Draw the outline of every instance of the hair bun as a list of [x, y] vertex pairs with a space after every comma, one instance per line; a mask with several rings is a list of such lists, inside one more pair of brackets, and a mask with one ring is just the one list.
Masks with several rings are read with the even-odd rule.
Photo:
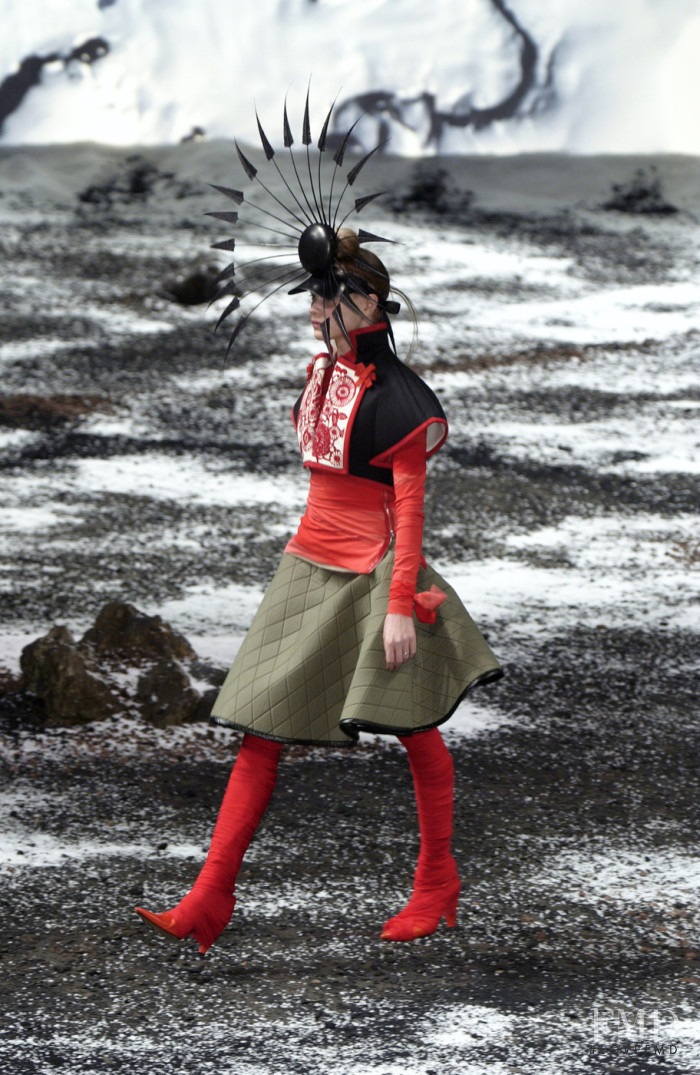
[[356, 259], [360, 251], [359, 235], [353, 230], [346, 227], [341, 227], [337, 232], [337, 238], [338, 242], [337, 251], [337, 256], [339, 261]]

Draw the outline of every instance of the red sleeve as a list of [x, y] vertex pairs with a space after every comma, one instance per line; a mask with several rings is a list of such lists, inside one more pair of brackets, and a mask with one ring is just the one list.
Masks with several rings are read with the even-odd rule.
[[396, 500], [395, 555], [388, 609], [388, 613], [412, 616], [418, 571], [421, 559], [424, 516], [423, 509], [426, 469], [426, 433], [424, 428], [420, 433], [393, 453], [392, 464]]

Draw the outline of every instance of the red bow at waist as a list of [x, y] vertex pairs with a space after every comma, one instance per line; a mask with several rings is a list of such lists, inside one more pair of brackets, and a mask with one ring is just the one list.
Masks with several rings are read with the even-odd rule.
[[436, 620], [436, 611], [439, 606], [443, 604], [448, 596], [436, 586], [432, 585], [430, 590], [414, 594], [414, 609], [417, 619], [423, 623], [434, 623]]

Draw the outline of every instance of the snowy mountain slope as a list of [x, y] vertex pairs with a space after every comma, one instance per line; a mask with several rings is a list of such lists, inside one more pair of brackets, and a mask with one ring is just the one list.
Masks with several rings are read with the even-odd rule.
[[0, 141], [9, 144], [91, 140], [116, 144], [177, 142], [199, 128], [210, 136], [257, 140], [253, 100], [273, 141], [281, 141], [281, 105], [287, 91], [296, 131], [309, 78], [316, 123], [337, 94], [340, 123], [345, 126], [363, 110], [369, 114], [357, 129], [365, 145], [387, 132], [396, 153], [453, 152], [509, 153], [527, 151], [700, 153], [700, 131], [692, 113], [700, 88], [700, 69], [694, 60], [700, 44], [700, 7], [696, 0], [586, 0], [555, 0], [439, 0], [433, 5], [413, 0], [264, 0], [254, 5], [220, 0], [55, 0], [5, 0], [0, 48]]

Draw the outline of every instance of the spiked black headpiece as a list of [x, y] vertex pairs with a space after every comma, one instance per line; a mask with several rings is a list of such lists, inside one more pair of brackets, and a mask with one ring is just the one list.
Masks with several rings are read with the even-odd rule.
[[[351, 294], [368, 295], [373, 292], [362, 271], [364, 264], [361, 254], [347, 258], [342, 254], [343, 266], [339, 262], [338, 232], [352, 212], [358, 213], [384, 192], [357, 197], [342, 217], [344, 199], [367, 162], [384, 144], [378, 144], [344, 175], [344, 186], [334, 202], [334, 188], [357, 122], [336, 142], [338, 147], [333, 157], [334, 163], [328, 195], [323, 192], [321, 163], [329, 140], [329, 128], [334, 106], [329, 109], [317, 141], [318, 161], [316, 178], [313, 173], [310, 148], [312, 143], [309, 116], [309, 95], [307, 91], [303, 122], [302, 142], [306, 147], [306, 174], [301, 177], [292, 148], [294, 143], [285, 102], [283, 116], [283, 137], [292, 169], [285, 175], [256, 113], [257, 126], [266, 160], [274, 165], [289, 195], [286, 205], [263, 181], [256, 168], [235, 143], [239, 160], [249, 180], [255, 180], [284, 212], [283, 216], [268, 208], [246, 200], [241, 191], [214, 185], [215, 189], [238, 205], [242, 204], [283, 225], [284, 231], [263, 223], [257, 226], [284, 239], [268, 244], [281, 252], [238, 266], [233, 260], [218, 276], [220, 287], [216, 298], [231, 296], [217, 323], [216, 329], [241, 306], [241, 301], [249, 292], [262, 290], [264, 294], [250, 311], [239, 315], [230, 336], [227, 352], [263, 301], [292, 282], [291, 294], [307, 290], [325, 299], [338, 301], [333, 316], [347, 337], [341, 310], [343, 304], [359, 313]], [[386, 320], [400, 309], [397, 302], [387, 299], [378, 303]], [[237, 212], [212, 212], [208, 215], [236, 226], [240, 216]], [[358, 244], [392, 241], [359, 229]], [[236, 243], [235, 237], [213, 244], [213, 248], [233, 253]], [[286, 258], [287, 264], [276, 273], [263, 263]], [[325, 341], [330, 350], [329, 324], [328, 320], [321, 326]], [[289, 264], [289, 255], [295, 244], [299, 263]], [[388, 276], [372, 264], [371, 271], [388, 282]], [[243, 270], [244, 278], [237, 281], [236, 273]]]

